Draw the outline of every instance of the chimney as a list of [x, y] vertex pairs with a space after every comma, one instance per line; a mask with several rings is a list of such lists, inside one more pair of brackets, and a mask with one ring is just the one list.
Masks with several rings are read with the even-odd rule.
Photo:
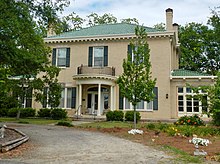
[[47, 36], [48, 37], [56, 35], [56, 34], [54, 30], [53, 25], [48, 25]]
[[178, 31], [179, 25], [176, 23], [173, 24], [173, 29], [176, 34], [176, 41], [178, 44], [179, 40], [178, 35]]
[[171, 8], [167, 8], [169, 9], [166, 9], [166, 30], [169, 31], [173, 30], [173, 10]]

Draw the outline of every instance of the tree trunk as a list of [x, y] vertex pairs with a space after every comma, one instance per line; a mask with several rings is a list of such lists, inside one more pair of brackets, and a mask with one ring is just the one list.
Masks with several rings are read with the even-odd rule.
[[134, 105], [134, 129], [136, 129], [136, 122], [137, 124], [136, 117], [136, 105]]

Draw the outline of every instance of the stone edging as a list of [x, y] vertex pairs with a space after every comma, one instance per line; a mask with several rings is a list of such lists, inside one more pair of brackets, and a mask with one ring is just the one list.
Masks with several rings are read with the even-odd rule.
[[27, 135], [20, 131], [16, 129], [6, 127], [8, 128], [5, 129], [9, 129], [14, 131], [22, 135], [22, 137], [11, 141], [6, 142], [2, 144], [0, 144], [0, 151], [3, 152], [3, 153], [8, 151], [16, 147], [17, 147], [25, 142], [26, 142], [30, 139], [29, 138]]

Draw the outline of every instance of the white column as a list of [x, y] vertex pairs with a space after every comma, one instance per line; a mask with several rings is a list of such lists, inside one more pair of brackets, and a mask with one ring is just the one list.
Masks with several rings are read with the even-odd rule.
[[78, 114], [81, 115], [81, 107], [78, 107], [82, 105], [82, 86], [83, 85], [79, 84], [79, 101], [77, 109], [79, 108]]
[[113, 89], [113, 96], [114, 94], [113, 99], [114, 99], [113, 103], [113, 107], [114, 109], [118, 109], [118, 107], [116, 107], [116, 100], [117, 102], [116, 97], [117, 97], [116, 90], [116, 86], [114, 86]]
[[113, 96], [114, 92], [113, 90], [114, 88], [115, 87], [111, 86], [110, 91], [110, 97], [111, 95], [110, 102], [111, 100], [110, 105], [110, 109], [111, 111], [115, 110], [114, 107], [113, 103], [114, 105], [114, 94]]
[[98, 107], [97, 116], [101, 116], [101, 84], [98, 84]]
[[65, 86], [64, 91], [64, 107], [66, 110], [67, 106], [67, 88]]
[[79, 105], [79, 86], [77, 84], [76, 89], [76, 104], [75, 108], [77, 111], [77, 109]]

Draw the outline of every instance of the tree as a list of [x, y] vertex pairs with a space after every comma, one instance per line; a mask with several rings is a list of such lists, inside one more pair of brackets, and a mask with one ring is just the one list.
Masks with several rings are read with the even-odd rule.
[[46, 69], [45, 71], [46, 73], [40, 77], [36, 79], [32, 82], [32, 86], [35, 90], [34, 91], [34, 96], [36, 97], [36, 101], [40, 102], [42, 105], [43, 106], [50, 106], [51, 108], [54, 107], [58, 107], [60, 103], [61, 93], [62, 89], [60, 83], [59, 85], [57, 77], [59, 76], [60, 68], [53, 66], [52, 66], [44, 68]]
[[57, 28], [56, 32], [58, 33], [67, 32], [73, 30], [77, 30], [81, 29], [83, 24], [86, 21], [78, 15], [77, 16], [75, 12], [73, 12], [67, 16], [65, 16], [58, 20]]
[[166, 29], [165, 27], [165, 23], [161, 23], [163, 22], [159, 23], [153, 26], [153, 28], [157, 29], [162, 31]]
[[218, 36], [220, 35], [220, 17], [219, 12], [215, 11], [212, 11], [212, 15], [209, 20], [209, 26], [197, 23], [190, 23], [186, 25], [181, 27], [179, 31], [179, 36], [181, 56], [180, 59], [180, 68], [182, 68], [194, 71], [205, 72], [214, 75], [218, 74], [217, 73], [220, 69], [220, 40]]
[[[26, 88], [32, 88], [32, 83], [40, 72], [47, 72], [49, 67], [49, 62], [50, 63], [48, 59], [50, 50], [45, 44], [41, 34], [37, 31], [38, 27], [35, 21], [32, 20], [40, 13], [32, 14], [38, 10], [42, 13], [40, 3], [31, 1], [13, 0], [2, 0], [0, 3], [0, 8], [1, 12], [0, 17], [0, 49], [1, 47], [0, 55], [0, 72], [4, 74], [0, 74], [0, 87], [2, 90], [0, 93], [0, 102], [6, 102], [5, 95], [8, 97], [14, 96], [12, 94], [8, 94], [16, 90], [18, 97], [22, 100], [26, 95]], [[48, 0], [44, 0], [46, 4], [50, 2]], [[20, 77], [15, 80], [13, 77]], [[21, 106], [21, 100], [19, 102], [20, 106]], [[55, 11], [54, 9], [49, 11]], [[41, 18], [38, 17], [40, 21]]]
[[137, 19], [135, 18], [125, 18], [127, 19], [123, 19], [122, 18], [121, 23], [136, 24], [138, 25], [139, 23]]
[[40, 34], [45, 37], [47, 33], [48, 28], [52, 26], [52, 27], [56, 33], [59, 33], [60, 31], [60, 19], [58, 15], [58, 13], [62, 13], [64, 10], [64, 8], [69, 6], [70, 2], [70, 0], [55, 0], [57, 1], [51, 0], [33, 0], [35, 1], [27, 0], [17, 0], [17, 2], [20, 2], [24, 4], [28, 7], [29, 12], [38, 28], [37, 29]]
[[218, 126], [220, 126], [220, 73], [217, 74], [218, 77], [216, 82], [214, 86], [209, 86], [207, 92], [208, 90], [208, 96], [210, 100], [209, 105], [209, 113], [213, 119], [213, 123]]
[[89, 18], [89, 22], [88, 25], [91, 26], [103, 24], [106, 24], [117, 23], [117, 18], [115, 17], [111, 14], [106, 14], [106, 13], [101, 16], [100, 17], [97, 13], [93, 13], [87, 16]]
[[[202, 102], [202, 106], [205, 110], [202, 112], [206, 114], [210, 117], [211, 116], [213, 120], [214, 125], [220, 126], [220, 72], [219, 74], [218, 72], [217, 77], [215, 84], [210, 86], [204, 86], [194, 87], [188, 84], [189, 85], [187, 86], [192, 88], [194, 93], [197, 93], [193, 96]], [[208, 103], [207, 100], [207, 96], [208, 98]], [[202, 93], [200, 92], [201, 90], [202, 92]]]
[[[150, 56], [150, 52], [147, 41], [147, 34], [144, 28], [139, 26], [138, 25], [135, 29], [136, 38], [135, 38], [130, 42], [130, 46], [132, 51], [128, 53], [127, 59], [123, 59], [123, 68], [124, 72], [123, 73], [117, 80], [122, 96], [123, 96], [128, 99], [128, 101], [132, 103], [134, 110], [134, 127], [136, 130], [136, 107], [137, 103], [143, 100], [149, 102], [154, 99], [153, 88], [155, 87], [156, 79], [152, 79], [151, 74], [150, 67], [151, 69]], [[132, 57], [133, 54], [133, 59]]]

